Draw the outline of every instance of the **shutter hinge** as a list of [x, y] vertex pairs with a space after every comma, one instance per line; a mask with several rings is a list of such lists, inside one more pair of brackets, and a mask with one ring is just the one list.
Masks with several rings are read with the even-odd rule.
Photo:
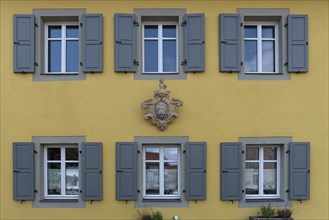
[[80, 27], [84, 26], [82, 25], [84, 24], [80, 23]]
[[288, 23], [285, 23], [284, 27], [288, 27]]
[[245, 190], [242, 190], [242, 193], [245, 193]]
[[20, 172], [16, 170], [12, 171], [15, 173], [19, 173]]
[[38, 193], [38, 190], [34, 190], [35, 193]]
[[139, 66], [139, 62], [135, 59], [134, 59], [133, 63], [135, 66]]
[[288, 150], [287, 149], [286, 154], [291, 152], [289, 151], [291, 150]]
[[186, 193], [186, 190], [184, 188], [183, 193]]
[[140, 150], [137, 150], [137, 153], [140, 154], [141, 153]]
[[241, 21], [240, 26], [241, 27], [243, 27], [243, 23]]
[[138, 27], [139, 25], [139, 23], [135, 20], [134, 19], [133, 24], [134, 26]]
[[39, 154], [38, 153], [35, 149], [34, 152], [35, 154]]
[[35, 23], [34, 27], [35, 25], [35, 27], [39, 27], [37, 23]]
[[288, 62], [285, 62], [284, 65], [287, 66], [288, 64]]
[[243, 66], [243, 62], [241, 62], [240, 65]]
[[246, 153], [244, 152], [246, 151], [242, 150], [242, 154]]
[[37, 62], [35, 62], [34, 65], [38, 67], [39, 66]]
[[186, 150], [183, 150], [183, 153], [186, 153]]
[[82, 64], [84, 63], [80, 62], [80, 66], [84, 65]]
[[79, 190], [80, 193], [82, 193], [82, 190]]
[[182, 61], [181, 65], [183, 66], [187, 65], [187, 60], [185, 59], [186, 60]]
[[290, 190], [288, 189], [284, 192], [288, 193]]
[[80, 149], [79, 153], [82, 154], [82, 151]]
[[181, 24], [182, 28], [183, 27], [187, 25], [187, 21], [185, 19]]

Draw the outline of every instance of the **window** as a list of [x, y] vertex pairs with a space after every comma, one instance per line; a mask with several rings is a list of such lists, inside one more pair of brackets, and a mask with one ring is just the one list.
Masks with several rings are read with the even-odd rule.
[[135, 142], [116, 142], [116, 200], [122, 201], [126, 201], [130, 200], [135, 201], [135, 207], [188, 207], [188, 201], [206, 200], [206, 142], [188, 142], [188, 137], [147, 137], [140, 136], [135, 138]]
[[280, 198], [280, 152], [281, 146], [277, 145], [246, 145], [245, 171], [245, 191], [247, 199], [268, 198]]
[[77, 22], [71, 23], [47, 22], [45, 26], [45, 73], [58, 74], [79, 74], [79, 27]]
[[178, 146], [172, 145], [173, 146], [168, 145], [168, 146], [147, 145], [143, 147], [143, 195], [144, 199], [180, 199], [180, 174], [181, 170], [180, 157], [180, 150]]
[[267, 74], [278, 73], [278, 27], [277, 23], [265, 22], [260, 24], [258, 23], [252, 23], [246, 22], [244, 26], [244, 53], [245, 69], [245, 73], [254, 73]]
[[[300, 53], [296, 53], [297, 50], [294, 49], [298, 43], [292, 38], [291, 33], [288, 37], [288, 31], [298, 30], [304, 41], [307, 41], [307, 16], [303, 15], [301, 21], [298, 27], [296, 15], [289, 15], [289, 9], [282, 9], [260, 8], [256, 9], [246, 8], [238, 8], [235, 14], [220, 14], [220, 72], [238, 72], [238, 80], [289, 80], [290, 76], [289, 72], [306, 72], [308, 64], [307, 46], [303, 45]], [[289, 17], [294, 17], [291, 22]]]
[[148, 74], [156, 73], [173, 74], [178, 73], [178, 33], [177, 22], [163, 22], [159, 24], [158, 22], [144, 22], [143, 25], [143, 73]]
[[45, 188], [45, 199], [79, 199], [79, 159], [78, 146], [70, 145], [65, 146], [55, 145], [46, 145], [44, 148], [44, 157], [45, 159], [44, 172], [45, 182], [44, 180]]
[[114, 18], [115, 22], [115, 72], [131, 72], [135, 73], [135, 80], [155, 80], [159, 79], [174, 80], [185, 80], [187, 72], [203, 72], [205, 68], [204, 49], [204, 14], [186, 14], [186, 9], [134, 9], [134, 14], [126, 14], [116, 13]]
[[103, 14], [86, 14], [86, 9], [34, 9], [32, 14], [24, 15], [14, 14], [14, 51], [13, 68], [15, 73], [33, 73], [33, 81], [39, 81], [86, 80], [86, 73], [103, 72]]

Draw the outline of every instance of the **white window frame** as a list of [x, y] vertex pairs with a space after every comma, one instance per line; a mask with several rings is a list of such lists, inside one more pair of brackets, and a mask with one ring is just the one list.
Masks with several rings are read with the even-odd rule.
[[[180, 146], [176, 145], [144, 145], [143, 148], [143, 154], [142, 159], [143, 163], [142, 167], [143, 171], [143, 198], [146, 199], [180, 199], [181, 197], [181, 159]], [[165, 148], [176, 148], [178, 153], [177, 157], [177, 161], [175, 160], [167, 160], [164, 162], [177, 162], [178, 172], [178, 194], [176, 195], [165, 195], [164, 192], [164, 168], [163, 149]], [[146, 195], [146, 162], [159, 162], [159, 188], [160, 194], [158, 195]], [[160, 159], [158, 160], [146, 160], [146, 148], [159, 148], [159, 153]]]
[[[79, 70], [78, 72], [67, 72], [66, 69], [66, 42], [75, 40], [74, 41], [78, 40], [78, 45], [80, 44], [79, 40], [80, 36], [77, 38], [67, 38], [66, 35], [66, 26], [79, 26], [78, 22], [46, 22], [45, 25], [45, 46], [44, 44], [45, 52], [45, 74], [59, 74], [57, 75], [66, 74], [79, 74]], [[48, 60], [49, 62], [48, 55], [48, 42], [51, 40], [60, 40], [61, 42], [61, 71], [59, 72], [49, 72], [48, 65]], [[49, 26], [61, 26], [61, 38], [49, 38], [48, 33]], [[78, 48], [79, 49], [80, 45]]]
[[[279, 145], [247, 145], [246, 148], [251, 147], [257, 147], [259, 150], [259, 159], [257, 160], [247, 160], [245, 157], [245, 166], [248, 162], [252, 162], [254, 163], [258, 162], [259, 166], [259, 194], [257, 195], [245, 195], [246, 199], [276, 199], [280, 198], [280, 194], [281, 188], [280, 184], [281, 182], [280, 176], [281, 172], [280, 168], [281, 166], [281, 146]], [[277, 193], [272, 195], [265, 194], [263, 193], [264, 177], [264, 163], [266, 162], [276, 162], [277, 164], [277, 178], [276, 176], [277, 183], [276, 181], [277, 187]], [[266, 148], [267, 147], [276, 147], [277, 149], [277, 160], [264, 160], [264, 148]]]
[[[178, 66], [179, 61], [178, 42], [179, 40], [178, 23], [174, 21], [168, 21], [154, 22], [148, 21], [142, 23], [142, 73], [145, 74], [178, 74], [179, 72], [179, 64]], [[145, 56], [144, 45], [145, 39], [150, 40], [158, 41], [158, 71], [156, 72], [146, 72], [145, 69]], [[176, 40], [176, 71], [172, 72], [164, 72], [163, 69], [163, 41], [166, 40]], [[157, 25], [158, 27], [158, 37], [156, 38], [145, 38], [144, 35], [145, 26], [147, 26], [148, 25]], [[176, 27], [176, 38], [170, 37], [171, 38], [167, 37], [165, 38], [164, 39], [162, 30], [164, 25], [175, 25]]]
[[[247, 26], [257, 26], [257, 38], [245, 38], [243, 35], [243, 45], [245, 45], [245, 41], [247, 40], [253, 41], [257, 41], [257, 71], [255, 72], [249, 72], [245, 71], [246, 74], [272, 74], [279, 73], [279, 41], [278, 26], [278, 22], [245, 22], [244, 27]], [[264, 41], [274, 41], [274, 60], [275, 58], [274, 67], [275, 71], [273, 72], [268, 72], [262, 71], [262, 42]], [[274, 38], [262, 38], [262, 27], [264, 26], [274, 26], [275, 33]], [[245, 55], [243, 54], [244, 59], [245, 59]], [[244, 49], [245, 51], [245, 46]]]
[[[80, 174], [80, 167], [79, 158], [77, 159], [79, 160], [66, 160], [65, 157], [65, 149], [68, 148], [77, 148], [79, 151], [78, 145], [69, 145], [65, 146], [61, 145], [46, 145], [44, 148], [44, 198], [47, 199], [79, 199], [79, 195], [65, 195], [66, 187], [66, 167], [66, 163], [78, 163], [79, 169], [79, 176], [78, 185], [79, 187], [79, 182], [81, 177]], [[61, 195], [48, 195], [48, 172], [47, 174], [48, 168], [48, 163], [60, 163], [61, 165]], [[60, 148], [61, 150], [61, 160], [48, 160], [48, 149], [50, 148]], [[78, 152], [78, 157], [79, 157], [79, 153]]]

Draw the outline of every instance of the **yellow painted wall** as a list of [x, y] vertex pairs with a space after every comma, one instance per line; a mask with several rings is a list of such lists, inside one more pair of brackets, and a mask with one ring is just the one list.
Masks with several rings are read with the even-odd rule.
[[[245, 219], [257, 213], [257, 209], [238, 208], [238, 203], [225, 202], [219, 201], [219, 142], [236, 141], [241, 137], [291, 136], [294, 141], [311, 141], [311, 199], [302, 203], [293, 202], [294, 219], [321, 220], [329, 219], [328, 205], [328, 73], [328, 1], [233, 1], [210, 0], [168, 1], [82, 0], [38, 0], [32, 1], [2, 0], [0, 12], [0, 46], [1, 50], [0, 57], [1, 138], [0, 153], [1, 186], [0, 197], [0, 219], [132, 219], [136, 210], [132, 201], [127, 203], [115, 200], [115, 141], [133, 141], [134, 136], [189, 136], [189, 141], [207, 141], [207, 200], [189, 204], [189, 208], [159, 208], [166, 220], [177, 214], [183, 220], [212, 219]], [[165, 81], [172, 96], [184, 100], [184, 105], [180, 110], [180, 116], [165, 132], [161, 132], [144, 120], [140, 104], [144, 100], [153, 97], [153, 91], [158, 89], [158, 80], [136, 81], [133, 74], [118, 74], [113, 71], [114, 67], [114, 13], [132, 13], [134, 8], [186, 8], [187, 13], [205, 13], [205, 30], [206, 72], [199, 74], [188, 74], [187, 80], [169, 80]], [[31, 74], [14, 74], [12, 70], [13, 44], [13, 14], [31, 14], [33, 9], [48, 9], [75, 8], [86, 8], [87, 13], [104, 13], [104, 72], [100, 74], [87, 74], [87, 80], [80, 81], [34, 82]], [[103, 141], [103, 169], [104, 201], [87, 203], [85, 209], [32, 208], [32, 202], [22, 203], [12, 200], [12, 142], [31, 141], [33, 136], [82, 136], [86, 136], [86, 141]], [[237, 81], [237, 74], [223, 74], [218, 72], [218, 13], [235, 13], [237, 8], [289, 8], [291, 14], [309, 14], [309, 72], [305, 74], [291, 74], [291, 81]]]

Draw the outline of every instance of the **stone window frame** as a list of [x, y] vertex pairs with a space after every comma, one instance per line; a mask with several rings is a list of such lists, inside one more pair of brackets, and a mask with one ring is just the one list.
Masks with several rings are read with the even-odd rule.
[[[37, 64], [35, 68], [35, 72], [33, 75], [33, 81], [57, 81], [80, 80], [86, 80], [86, 74], [82, 72], [82, 68], [79, 63], [79, 74], [57, 74], [45, 73], [45, 53], [45, 41], [44, 37], [45, 25], [46, 22], [68, 22], [72, 21], [76, 22], [81, 23], [83, 13], [86, 14], [86, 9], [33, 9], [33, 13], [35, 16], [36, 27], [35, 30], [35, 42], [36, 40], [35, 49], [35, 60]], [[82, 32], [81, 28], [79, 28], [79, 62], [81, 61], [82, 53], [82, 46], [81, 42]]]
[[[50, 144], [54, 145], [61, 144], [66, 144], [70, 145], [74, 144], [78, 146], [80, 152], [82, 142], [85, 142], [85, 136], [33, 136], [32, 141], [34, 144], [36, 153], [35, 158], [35, 189], [38, 191], [35, 194], [35, 198], [32, 204], [32, 208], [86, 208], [86, 203], [82, 200], [82, 196], [80, 193], [78, 199], [45, 199], [44, 194], [44, 145], [48, 145]], [[81, 166], [79, 166], [79, 175], [82, 173]], [[81, 183], [83, 182], [79, 181], [79, 189], [81, 189]], [[79, 165], [81, 164], [81, 158], [79, 155]]]
[[166, 144], [170, 145], [174, 144], [176, 145], [180, 145], [180, 152], [181, 158], [180, 156], [181, 171], [180, 176], [181, 174], [181, 187], [180, 185], [181, 193], [181, 199], [165, 199], [161, 200], [157, 199], [143, 199], [143, 195], [142, 191], [143, 187], [143, 165], [142, 167], [143, 162], [142, 153], [138, 154], [137, 163], [138, 163], [137, 174], [138, 178], [137, 185], [140, 192], [137, 199], [134, 204], [134, 208], [143, 208], [147, 207], [152, 208], [189, 208], [189, 202], [185, 198], [185, 193], [182, 192], [185, 187], [185, 160], [184, 155], [185, 145], [190, 139], [186, 136], [178, 136], [180, 137], [174, 136], [160, 137], [148, 136], [136, 136], [133, 140], [137, 143], [138, 151], [143, 153], [143, 145], [154, 144], [164, 145]]
[[[289, 149], [289, 143], [292, 142], [292, 137], [240, 137], [238, 141], [242, 143], [242, 148], [245, 153], [246, 151], [246, 145], [265, 145], [269, 144], [282, 145], [282, 148], [280, 154], [281, 158], [280, 159], [280, 172], [281, 170], [280, 177], [280, 198], [276, 199], [246, 199], [245, 193], [242, 198], [238, 203], [238, 208], [258, 208], [264, 205], [270, 204], [274, 207], [291, 207], [291, 202], [286, 191], [289, 187], [289, 155], [286, 153]], [[242, 188], [244, 191], [245, 175], [244, 177], [245, 165], [245, 154], [243, 154], [242, 163]]]
[[[261, 8], [257, 9], [251, 8], [237, 8], [236, 13], [241, 15], [241, 21], [243, 25], [245, 21], [252, 22], [260, 22], [273, 21], [278, 22], [279, 46], [278, 64], [279, 68], [278, 73], [269, 74], [255, 73], [256, 74], [245, 73], [244, 69], [244, 65], [242, 65], [240, 73], [238, 75], [238, 80], [290, 80], [290, 75], [285, 64], [288, 58], [287, 55], [287, 35], [288, 31], [286, 27], [287, 20], [290, 10], [286, 8]], [[244, 63], [244, 28], [242, 28], [241, 35], [241, 58]]]

